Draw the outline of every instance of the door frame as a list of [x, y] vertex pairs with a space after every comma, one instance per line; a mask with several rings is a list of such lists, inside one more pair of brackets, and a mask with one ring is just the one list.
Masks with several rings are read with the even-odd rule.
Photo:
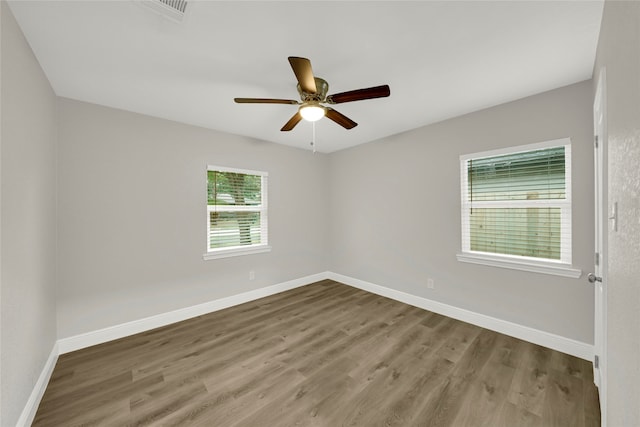
[[607, 127], [606, 68], [602, 67], [599, 73], [593, 107], [594, 121], [594, 196], [595, 211], [594, 220], [595, 241], [594, 274], [603, 279], [594, 283], [594, 373], [594, 381], [598, 388], [601, 410], [601, 425], [606, 426], [607, 363], [607, 266], [608, 254], [607, 241], [608, 227], [607, 160], [607, 150], [608, 142]]

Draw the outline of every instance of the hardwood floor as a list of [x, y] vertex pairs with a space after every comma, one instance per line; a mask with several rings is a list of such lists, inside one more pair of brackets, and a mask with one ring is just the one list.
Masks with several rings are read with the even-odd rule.
[[596, 426], [600, 424], [599, 403], [589, 362], [331, 281], [325, 281], [108, 343], [61, 355], [36, 415], [33, 426], [140, 426], [144, 425], [231, 426], [539, 426]]

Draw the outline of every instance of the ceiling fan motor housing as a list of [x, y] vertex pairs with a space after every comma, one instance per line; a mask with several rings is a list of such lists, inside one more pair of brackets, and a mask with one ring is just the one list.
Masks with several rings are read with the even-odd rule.
[[324, 102], [329, 88], [327, 81], [323, 79], [318, 77], [314, 77], [316, 88], [316, 93], [310, 93], [303, 91], [299, 83], [297, 85], [297, 89], [300, 95], [303, 102], [314, 101], [320, 102]]

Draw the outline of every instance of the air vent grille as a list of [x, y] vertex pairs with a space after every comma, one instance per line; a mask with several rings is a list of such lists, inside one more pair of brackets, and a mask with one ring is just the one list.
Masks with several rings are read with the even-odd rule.
[[186, 12], [188, 2], [185, 0], [142, 0], [141, 3], [152, 9], [157, 13], [177, 22], [182, 22]]
[[183, 0], [156, 0], [159, 2], [165, 5], [178, 11], [183, 14], [184, 14], [186, 9], [187, 3], [187, 1]]

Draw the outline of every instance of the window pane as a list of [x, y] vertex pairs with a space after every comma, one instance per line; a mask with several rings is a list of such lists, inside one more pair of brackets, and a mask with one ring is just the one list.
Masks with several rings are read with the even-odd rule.
[[208, 205], [215, 205], [252, 206], [257, 206], [261, 204], [261, 176], [230, 172], [208, 171]]
[[467, 167], [468, 181], [468, 192], [471, 201], [535, 200], [565, 199], [566, 195], [565, 170], [565, 147], [561, 146], [552, 148], [470, 160]]
[[227, 247], [253, 245], [261, 243], [261, 224], [259, 212], [209, 212], [210, 227], [209, 244], [211, 249]]
[[470, 218], [470, 250], [476, 251], [560, 260], [561, 256], [561, 208], [533, 208], [474, 208]]

